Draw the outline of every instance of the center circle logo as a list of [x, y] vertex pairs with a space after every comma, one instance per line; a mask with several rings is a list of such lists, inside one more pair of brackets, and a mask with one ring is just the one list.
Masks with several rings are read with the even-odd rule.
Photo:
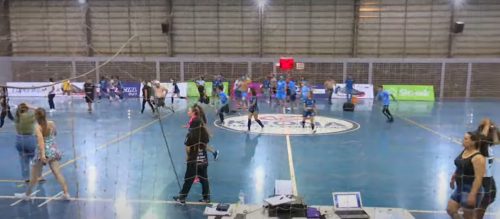
[[[257, 122], [252, 119], [252, 126], [250, 132], [258, 134], [281, 135], [290, 135], [331, 134], [336, 134], [350, 132], [359, 129], [360, 125], [357, 123], [352, 121], [341, 119], [322, 116], [316, 116], [314, 117], [316, 129], [315, 133], [312, 131], [309, 120], [306, 120], [305, 128], [302, 127], [302, 115], [298, 114], [259, 114], [259, 118], [265, 126], [262, 129]], [[248, 115], [243, 115], [241, 116], [233, 116], [225, 119], [224, 124], [213, 123], [218, 127], [234, 131], [242, 132], [246, 132], [248, 128], [247, 124], [248, 122]]]

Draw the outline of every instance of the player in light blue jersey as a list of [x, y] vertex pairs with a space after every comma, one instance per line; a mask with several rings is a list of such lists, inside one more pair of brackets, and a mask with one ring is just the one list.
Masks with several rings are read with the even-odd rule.
[[392, 115], [389, 110], [390, 101], [390, 97], [392, 97], [393, 100], [396, 101], [396, 98], [389, 92], [385, 90], [384, 90], [382, 85], [379, 85], [377, 91], [378, 89], [378, 93], [377, 95], [378, 99], [382, 101], [383, 105], [383, 109], [382, 111], [384, 115], [388, 118], [388, 122], [393, 122], [394, 120], [393, 116]]

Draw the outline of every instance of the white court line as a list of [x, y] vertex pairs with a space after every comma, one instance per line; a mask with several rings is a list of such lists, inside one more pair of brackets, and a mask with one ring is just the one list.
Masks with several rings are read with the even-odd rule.
[[45, 201], [39, 205], [38, 206], [39, 208], [53, 200], [60, 197], [60, 195], [61, 197], [63, 193], [62, 191], [58, 193]]
[[[158, 200], [151, 200], [133, 199], [129, 199], [131, 200], [126, 200], [128, 204], [129, 203], [139, 203], [158, 204], [180, 204], [180, 203], [176, 201]], [[113, 203], [117, 200], [114, 199], [96, 198], [73, 198], [69, 199], [72, 201], [89, 202], [106, 202]], [[55, 199], [54, 196], [52, 197], [33, 197], [29, 199], [32, 200], [44, 200], [65, 201], [67, 200], [59, 199]], [[203, 202], [186, 202], [186, 205], [198, 205], [203, 206], [208, 204], [204, 202]], [[17, 199], [17, 197], [13, 196], [0, 196], [0, 199]], [[23, 200], [21, 198], [21, 200], [19, 202]]]
[[[19, 199], [19, 200], [15, 202], [10, 205], [11, 207], [16, 205], [23, 201], [25, 199]], [[30, 199], [34, 197], [33, 196], [37, 194], [40, 190], [37, 190], [33, 192], [30, 194]], [[15, 198], [18, 198], [14, 196], [12, 196]]]
[[[293, 157], [291, 145], [290, 137], [288, 128], [285, 125], [286, 141], [287, 145], [288, 163], [289, 164], [290, 176], [292, 184], [292, 191], [294, 196], [298, 196], [298, 192], [296, 178], [294, 166], [293, 161]], [[283, 114], [286, 114], [286, 110], [287, 109], [283, 108]]]
[[[429, 210], [408, 210], [408, 212], [412, 213], [429, 214], [446, 214], [448, 213], [444, 210], [437, 211]], [[490, 212], [486, 212], [485, 215], [491, 216], [495, 216], [498, 215], [498, 214]], [[460, 210], [459, 212], [461, 212]]]

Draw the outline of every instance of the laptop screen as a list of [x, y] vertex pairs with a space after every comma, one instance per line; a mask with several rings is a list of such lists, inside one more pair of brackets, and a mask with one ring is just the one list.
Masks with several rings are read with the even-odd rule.
[[338, 209], [357, 208], [362, 208], [362, 206], [361, 197], [359, 192], [352, 192], [348, 193], [333, 193], [334, 205], [335, 208]]

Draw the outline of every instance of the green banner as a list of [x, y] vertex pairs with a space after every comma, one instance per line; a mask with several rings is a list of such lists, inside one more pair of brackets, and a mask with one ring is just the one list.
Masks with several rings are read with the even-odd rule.
[[402, 100], [431, 101], [435, 101], [435, 95], [433, 86], [421, 85], [383, 85], [385, 91], [386, 90], [390, 92], [390, 93], [394, 95], [397, 100]]
[[[187, 96], [190, 97], [199, 97], [199, 94], [197, 86], [195, 83], [196, 82], [187, 82]], [[212, 82], [206, 82], [205, 85], [205, 91], [207, 95], [208, 96], [212, 96]], [[224, 90], [225, 93], [228, 94], [228, 89], [229, 83], [227, 82], [223, 82]]]

